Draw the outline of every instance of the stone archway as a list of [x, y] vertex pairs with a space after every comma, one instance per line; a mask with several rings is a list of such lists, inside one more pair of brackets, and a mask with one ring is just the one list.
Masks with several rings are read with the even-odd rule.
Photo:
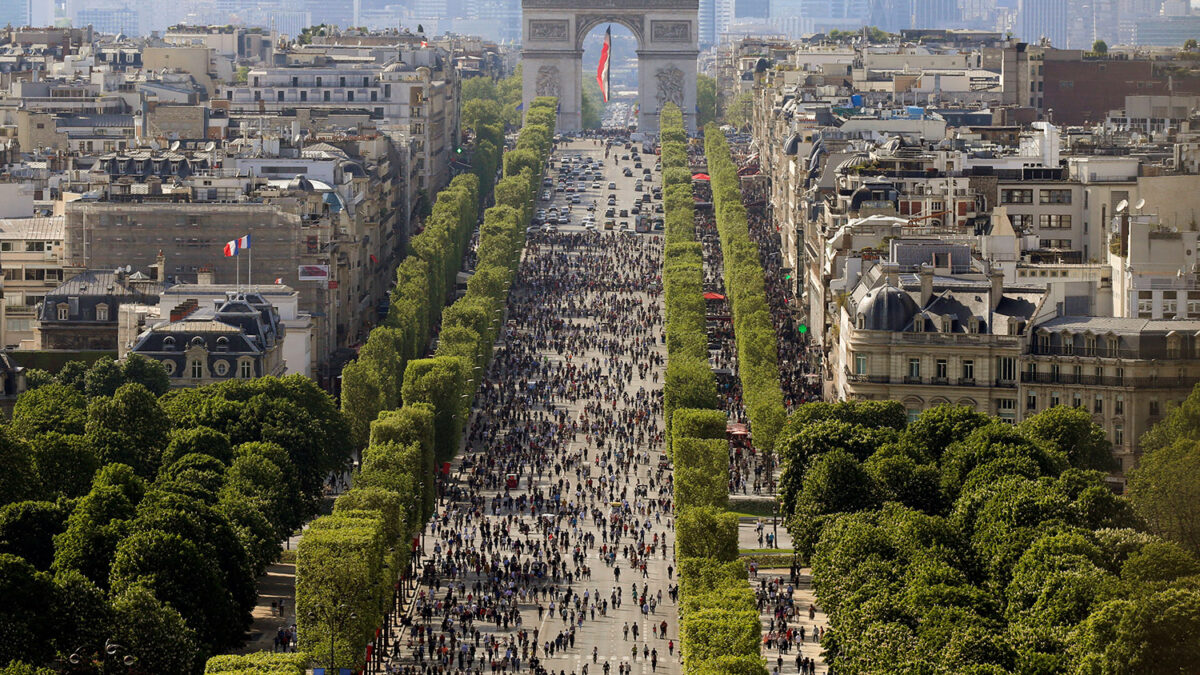
[[638, 41], [639, 109], [638, 132], [654, 135], [658, 133], [658, 113], [665, 102], [674, 102], [682, 108], [688, 130], [695, 132], [696, 84], [698, 45], [698, 0], [522, 0], [523, 44], [523, 99], [526, 110], [534, 98], [541, 95], [559, 96], [558, 132], [573, 132], [581, 130], [582, 60], [582, 41], [593, 28], [605, 23], [616, 23], [629, 28]]

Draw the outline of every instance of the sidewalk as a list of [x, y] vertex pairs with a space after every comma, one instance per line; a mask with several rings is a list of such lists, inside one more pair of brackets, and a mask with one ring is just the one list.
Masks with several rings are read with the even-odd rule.
[[[271, 651], [275, 648], [274, 639], [279, 629], [288, 627], [295, 623], [295, 563], [279, 560], [268, 567], [265, 573], [256, 580], [258, 591], [257, 603], [252, 612], [252, 624], [249, 630], [246, 644], [236, 652], [241, 654], [262, 651]], [[300, 537], [297, 533], [291, 537], [285, 545], [284, 559], [293, 560]], [[272, 606], [272, 602], [277, 607], [281, 599], [285, 604], [285, 613], [281, 616]]]

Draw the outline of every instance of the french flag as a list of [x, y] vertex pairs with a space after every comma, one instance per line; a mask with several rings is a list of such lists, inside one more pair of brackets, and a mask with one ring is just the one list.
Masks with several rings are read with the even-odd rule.
[[242, 250], [251, 248], [251, 239], [249, 234], [226, 243], [224, 247], [224, 253], [225, 257], [230, 257], [238, 255]]

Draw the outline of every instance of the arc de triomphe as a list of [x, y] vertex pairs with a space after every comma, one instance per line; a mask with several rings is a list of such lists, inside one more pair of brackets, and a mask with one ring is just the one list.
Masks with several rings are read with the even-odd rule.
[[638, 45], [639, 104], [638, 132], [658, 134], [658, 112], [665, 102], [674, 102], [683, 110], [687, 129], [695, 132], [696, 84], [698, 45], [698, 0], [522, 0], [523, 44], [523, 99], [526, 110], [537, 95], [557, 96], [561, 102], [558, 120], [559, 131], [574, 132], [581, 129], [582, 47], [585, 36], [595, 27], [609, 22], [627, 26], [636, 38]]

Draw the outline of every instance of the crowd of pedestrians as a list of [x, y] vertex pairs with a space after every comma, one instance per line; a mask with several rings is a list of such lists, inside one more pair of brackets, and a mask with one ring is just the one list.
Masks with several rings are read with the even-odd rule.
[[[663, 451], [661, 381], [665, 363], [661, 301], [662, 237], [566, 229], [530, 236], [510, 295], [503, 338], [484, 376], [453, 476], [443, 484], [438, 509], [423, 536], [419, 587], [411, 611], [389, 649], [388, 672], [429, 675], [481, 675], [485, 673], [528, 672], [547, 675], [629, 675], [633, 672], [678, 672], [674, 574], [671, 473]], [[605, 168], [617, 181], [616, 158]]]

